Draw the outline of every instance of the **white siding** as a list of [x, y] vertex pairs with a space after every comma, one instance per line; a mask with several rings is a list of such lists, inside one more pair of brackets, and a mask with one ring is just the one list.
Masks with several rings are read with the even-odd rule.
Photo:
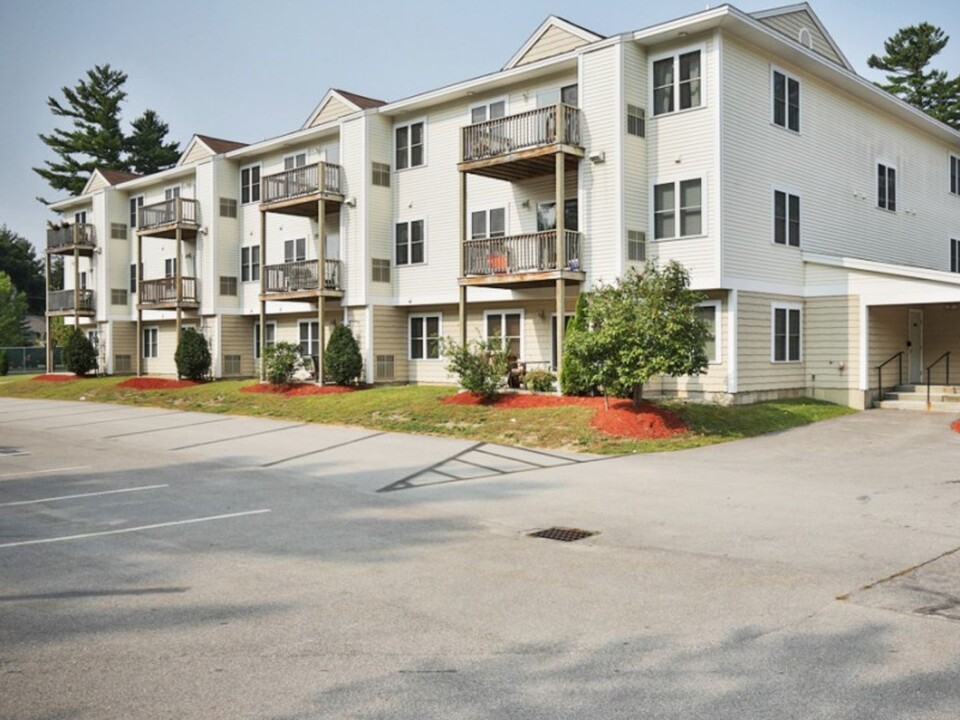
[[805, 28], [810, 32], [812, 41], [812, 51], [843, 67], [843, 60], [837, 53], [806, 10], [800, 10], [795, 12], [785, 13], [761, 19], [762, 23], [774, 29], [798, 43], [801, 29]]
[[[625, 263], [627, 258], [625, 240], [627, 230], [647, 232], [647, 249], [650, 250], [649, 213], [650, 188], [647, 157], [647, 140], [627, 133], [624, 124], [623, 194], [624, 225], [619, 252]], [[647, 61], [646, 51], [641, 45], [630, 42], [623, 45], [623, 82], [625, 103], [620, 112], [626, 114], [626, 103], [646, 110], [649, 116]]]

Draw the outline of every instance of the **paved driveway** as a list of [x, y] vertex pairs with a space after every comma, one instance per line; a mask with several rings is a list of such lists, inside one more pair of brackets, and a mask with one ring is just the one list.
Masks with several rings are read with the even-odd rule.
[[[7, 718], [779, 718], [957, 718], [960, 698], [960, 440], [943, 417], [873, 411], [754, 440], [671, 454], [602, 458], [324, 426], [102, 405], [0, 399], [0, 717]], [[552, 526], [574, 526], [600, 533], [572, 544], [529, 538], [527, 532]]]

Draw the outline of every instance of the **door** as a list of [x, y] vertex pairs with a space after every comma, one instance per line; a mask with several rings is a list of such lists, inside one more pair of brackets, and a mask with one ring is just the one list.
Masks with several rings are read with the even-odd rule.
[[923, 311], [919, 309], [909, 309], [908, 345], [908, 383], [917, 384], [923, 381]]

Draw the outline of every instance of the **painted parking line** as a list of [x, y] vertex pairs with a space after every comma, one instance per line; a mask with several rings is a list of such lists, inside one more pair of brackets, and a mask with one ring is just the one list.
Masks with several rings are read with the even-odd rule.
[[86, 465], [82, 466], [72, 466], [31, 471], [25, 471], [0, 474], [0, 479], [9, 478], [20, 478], [26, 476], [47, 474], [84, 469], [88, 469], [92, 466]]
[[307, 422], [298, 424], [285, 426], [268, 430], [255, 432], [207, 441], [177, 447], [169, 448], [170, 451], [177, 451], [215, 444], [253, 437], [293, 429], [306, 426]]
[[376, 437], [384, 435], [384, 432], [378, 432], [332, 445], [280, 459], [260, 465], [260, 467], [265, 468], [271, 467], [288, 462], [321, 453], [353, 444]]
[[115, 411], [117, 407], [109, 407], [101, 409], [86, 409], [82, 411], [70, 413], [63, 412], [59, 412], [55, 414], [46, 414], [38, 416], [22, 416], [7, 420], [0, 421], [0, 424], [27, 422], [31, 421], [85, 415]]
[[169, 484], [159, 484], [157, 485], [141, 486], [137, 487], [88, 493], [68, 495], [21, 501], [0, 503], [0, 507], [8, 507], [28, 505], [56, 501], [91, 497], [143, 491], [169, 487]]
[[178, 424], [166, 427], [156, 428], [108, 436], [104, 436], [104, 439], [113, 439], [131, 436], [174, 430], [179, 430], [185, 428], [231, 421], [235, 418], [230, 418], [223, 418], [192, 423]]
[[31, 540], [0, 544], [0, 549], [42, 544], [56, 543], [104, 536], [137, 532], [154, 529], [213, 521], [269, 513], [271, 509], [259, 509], [250, 511], [197, 518], [119, 529], [35, 540]]
[[[123, 422], [132, 420], [136, 415], [127, 414], [122, 417], [92, 422], [84, 422], [80, 427], [86, 427], [90, 425], [94, 425], [118, 422]], [[183, 411], [172, 411], [172, 412], [153, 414], [146, 417], [153, 418], [162, 417], [170, 415], [180, 415]], [[67, 425], [53, 426], [45, 429], [49, 430], [71, 428], [77, 428], [76, 422]], [[129, 408], [129, 410], [135, 410], [140, 408]], [[119, 411], [124, 408], [118, 408]]]

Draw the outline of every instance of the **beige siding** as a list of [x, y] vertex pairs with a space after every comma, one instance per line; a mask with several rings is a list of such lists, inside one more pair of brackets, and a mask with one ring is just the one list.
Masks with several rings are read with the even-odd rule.
[[189, 151], [178, 164], [182, 166], [194, 164], [198, 163], [216, 154], [201, 141], [196, 140], [193, 144]]
[[[908, 338], [908, 326], [909, 306], [891, 306], [889, 307], [871, 307], [868, 311], [868, 341], [869, 347], [868, 364], [869, 368], [868, 384], [871, 389], [876, 389], [878, 385], [876, 367], [890, 358], [898, 352], [904, 351], [903, 362], [903, 380], [907, 381], [909, 374], [906, 342]], [[895, 360], [884, 368], [884, 386], [891, 385], [897, 376], [897, 361]]]
[[[377, 355], [394, 356], [394, 382], [405, 382], [409, 380], [407, 312], [405, 308], [382, 306], [374, 306], [374, 343], [373, 354], [375, 363]], [[375, 376], [376, 381], [382, 380]]]
[[395, 174], [391, 174], [391, 187], [373, 186], [372, 181], [372, 162], [384, 163], [393, 169], [395, 162], [392, 156], [393, 141], [392, 125], [386, 117], [377, 115], [369, 117], [367, 136], [369, 145], [366, 163], [363, 169], [366, 186], [366, 228], [365, 237], [367, 250], [366, 257], [358, 258], [351, 268], [351, 284], [357, 273], [365, 274], [366, 278], [371, 279], [370, 258], [388, 259], [391, 264], [391, 283], [368, 282], [368, 297], [374, 299], [388, 299], [394, 292], [396, 272], [393, 267], [393, 199]]
[[100, 173], [95, 173], [91, 178], [88, 185], [85, 189], [87, 194], [96, 192], [97, 191], [110, 186], [110, 184]]
[[543, 33], [515, 64], [517, 66], [528, 64], [572, 50], [587, 44], [586, 40], [556, 26], [551, 26]]
[[[143, 323], [143, 329], [152, 328], [158, 328], [158, 355], [154, 358], [142, 358], [142, 373], [146, 375], [176, 375], [176, 365], [174, 359], [177, 344], [176, 329], [175, 323], [169, 320], [161, 321], [145, 321]], [[190, 324], [197, 325], [196, 321], [184, 324]]]
[[309, 127], [318, 126], [355, 112], [354, 108], [349, 106], [337, 98], [331, 96], [327, 102], [317, 115]]
[[[960, 377], [960, 316], [960, 311], [956, 305], [948, 306], [925, 306], [924, 311], [924, 328], [923, 361], [925, 367], [931, 364], [946, 352], [950, 352], [950, 379], [953, 384], [957, 384]], [[931, 381], [937, 383], [946, 383], [946, 361], [941, 361], [931, 371]]]
[[136, 368], [137, 354], [136, 322], [115, 320], [110, 323], [110, 343], [112, 354], [109, 360], [111, 370], [116, 373], [116, 355], [128, 355], [130, 359], [130, 372], [135, 372]]
[[235, 315], [220, 315], [220, 341], [221, 345], [220, 354], [221, 359], [227, 355], [239, 355], [241, 359], [240, 368], [240, 376], [257, 376], [258, 370], [254, 355], [254, 324], [258, 322], [258, 318]]
[[798, 43], [801, 29], [805, 28], [810, 32], [812, 41], [812, 50], [818, 54], [839, 65], [844, 66], [843, 60], [837, 53], [806, 10], [800, 10], [795, 12], [785, 13], [761, 19], [762, 23], [774, 29]]
[[856, 389], [859, 382], [859, 297], [847, 295], [810, 298], [806, 300], [804, 311], [804, 358], [809, 387], [815, 392], [820, 389]]
[[806, 388], [805, 362], [772, 362], [772, 307], [774, 303], [802, 304], [802, 298], [742, 292], [738, 296], [738, 392], [780, 391]]

